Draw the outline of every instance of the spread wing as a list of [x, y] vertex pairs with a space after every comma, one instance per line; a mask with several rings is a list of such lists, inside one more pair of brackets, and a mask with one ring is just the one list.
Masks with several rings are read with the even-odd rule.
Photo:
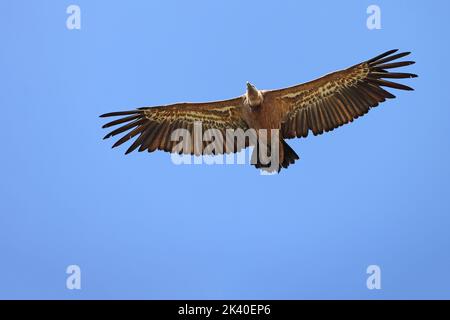
[[[137, 137], [125, 153], [127, 154], [138, 148], [140, 152], [146, 150], [150, 152], [157, 150], [172, 152], [174, 147], [180, 141], [172, 141], [171, 136], [172, 132], [177, 129], [185, 129], [189, 131], [191, 139], [190, 145], [190, 149], [184, 149], [182, 153], [194, 154], [194, 132], [194, 123], [201, 122], [203, 133], [209, 129], [216, 129], [220, 130], [222, 137], [226, 137], [226, 129], [248, 129], [247, 123], [241, 117], [241, 112], [242, 97], [235, 99], [205, 103], [180, 103], [166, 106], [150, 107], [141, 108], [129, 111], [108, 113], [99, 117], [111, 117], [120, 116], [120, 118], [104, 125], [103, 128], [107, 128], [118, 125], [122, 125], [106, 135], [105, 139], [127, 132], [113, 146], [113, 148], [119, 146], [132, 138]], [[203, 147], [215, 140], [211, 135], [209, 142], [203, 141]], [[219, 149], [212, 153], [221, 153]], [[226, 151], [225, 144], [222, 151]], [[199, 151], [204, 148], [198, 148]], [[236, 152], [240, 150], [232, 150]]]
[[413, 61], [392, 62], [395, 60], [407, 56], [409, 52], [393, 54], [398, 50], [391, 50], [369, 60], [344, 70], [335, 72], [313, 81], [285, 89], [271, 91], [267, 93], [277, 99], [281, 99], [282, 111], [282, 134], [284, 138], [306, 137], [310, 129], [316, 135], [329, 131], [348, 123], [365, 114], [371, 109], [387, 99], [396, 98], [393, 94], [382, 88], [385, 87], [403, 90], [414, 90], [410, 87], [386, 79], [414, 78], [418, 75], [408, 73], [390, 72], [391, 69], [412, 65]]

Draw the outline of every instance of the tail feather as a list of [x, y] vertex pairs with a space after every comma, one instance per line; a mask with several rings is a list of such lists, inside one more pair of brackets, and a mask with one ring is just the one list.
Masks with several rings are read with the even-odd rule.
[[283, 168], [289, 168], [287, 167], [291, 164], [294, 164], [296, 160], [299, 160], [300, 158], [292, 148], [283, 140], [282, 141], [282, 145], [284, 149], [284, 158], [281, 164]]
[[265, 164], [261, 163], [258, 154], [258, 149], [255, 147], [253, 151], [252, 157], [254, 165], [257, 169], [261, 169], [268, 172], [272, 172], [275, 171], [280, 172], [282, 168], [288, 168], [290, 165], [295, 163], [295, 161], [301, 159], [292, 148], [282, 139], [280, 142], [280, 147], [283, 150], [280, 150], [280, 154], [283, 158], [280, 162], [279, 160], [278, 168], [272, 168], [272, 163]]

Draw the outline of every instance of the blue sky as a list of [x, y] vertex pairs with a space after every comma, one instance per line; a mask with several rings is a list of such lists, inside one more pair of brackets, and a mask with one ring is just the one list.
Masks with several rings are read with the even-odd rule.
[[[449, 86], [448, 1], [345, 1], [312, 1], [162, 1], [39, 1], [1, 1], [0, 102], [2, 109], [2, 136], [0, 224], [0, 298], [113, 299], [311, 299], [450, 298], [450, 211]], [[111, 150], [111, 141], [103, 141], [102, 121], [97, 115], [111, 111], [182, 101], [204, 101], [228, 98], [243, 94], [247, 79], [261, 89], [277, 88], [303, 82], [372, 57], [391, 48], [412, 51], [417, 64], [407, 69], [421, 77], [404, 82], [417, 89], [413, 92], [396, 92], [398, 99], [391, 100], [355, 122], [326, 135], [288, 142], [302, 158], [295, 165], [275, 176], [261, 176], [252, 166], [174, 166], [166, 153], [122, 155], [126, 148]], [[66, 290], [66, 267], [75, 263], [82, 269], [82, 290]], [[66, 8], [73, 2], [81, 7], [81, 30], [66, 29]], [[366, 9], [371, 3], [381, 6], [382, 30], [368, 30]], [[367, 290], [367, 266], [380, 265], [382, 290]]]

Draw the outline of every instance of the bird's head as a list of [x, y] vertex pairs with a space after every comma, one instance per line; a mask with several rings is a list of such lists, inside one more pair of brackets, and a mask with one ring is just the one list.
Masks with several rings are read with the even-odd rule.
[[247, 90], [250, 91], [255, 91], [257, 90], [255, 86], [249, 82], [247, 80], [246, 84], [247, 86]]
[[262, 101], [263, 101], [263, 97], [261, 93], [254, 85], [249, 82], [246, 83], [247, 87], [247, 91], [246, 96], [248, 102], [250, 106], [255, 107], [261, 105]]

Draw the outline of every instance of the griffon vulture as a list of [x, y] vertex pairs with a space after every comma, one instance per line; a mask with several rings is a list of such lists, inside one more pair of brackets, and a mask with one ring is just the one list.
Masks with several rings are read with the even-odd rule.
[[[399, 72], [391, 70], [413, 64], [413, 61], [393, 61], [407, 56], [410, 52], [395, 53], [399, 50], [391, 50], [347, 69], [331, 73], [313, 81], [278, 90], [259, 90], [249, 83], [245, 94], [236, 98], [221, 101], [197, 103], [178, 103], [164, 106], [144, 107], [129, 111], [114, 112], [101, 115], [101, 117], [121, 117], [106, 124], [102, 128], [107, 128], [118, 125], [122, 125], [106, 135], [105, 139], [126, 132], [112, 147], [116, 147], [137, 136], [126, 152], [126, 155], [134, 150], [152, 152], [156, 150], [172, 152], [178, 141], [172, 141], [171, 134], [175, 129], [185, 129], [192, 134], [195, 123], [201, 123], [203, 131], [210, 129], [217, 129], [225, 136], [228, 129], [238, 130], [279, 129], [278, 162], [276, 168], [271, 168], [269, 163], [260, 163], [258, 155], [252, 165], [270, 171], [286, 168], [300, 158], [284, 140], [294, 138], [306, 138], [311, 130], [314, 136], [330, 131], [352, 121], [365, 114], [371, 109], [387, 99], [396, 98], [384, 87], [403, 90], [414, 90], [409, 87], [390, 80], [417, 77], [415, 74]], [[206, 154], [203, 149], [195, 150], [193, 142], [190, 148], [181, 152], [189, 154]], [[236, 144], [232, 143], [235, 148], [230, 150], [224, 147], [223, 152], [237, 152]], [[252, 145], [246, 140], [244, 147]], [[216, 150], [210, 153], [221, 153]], [[203, 141], [203, 146], [208, 142]]]

